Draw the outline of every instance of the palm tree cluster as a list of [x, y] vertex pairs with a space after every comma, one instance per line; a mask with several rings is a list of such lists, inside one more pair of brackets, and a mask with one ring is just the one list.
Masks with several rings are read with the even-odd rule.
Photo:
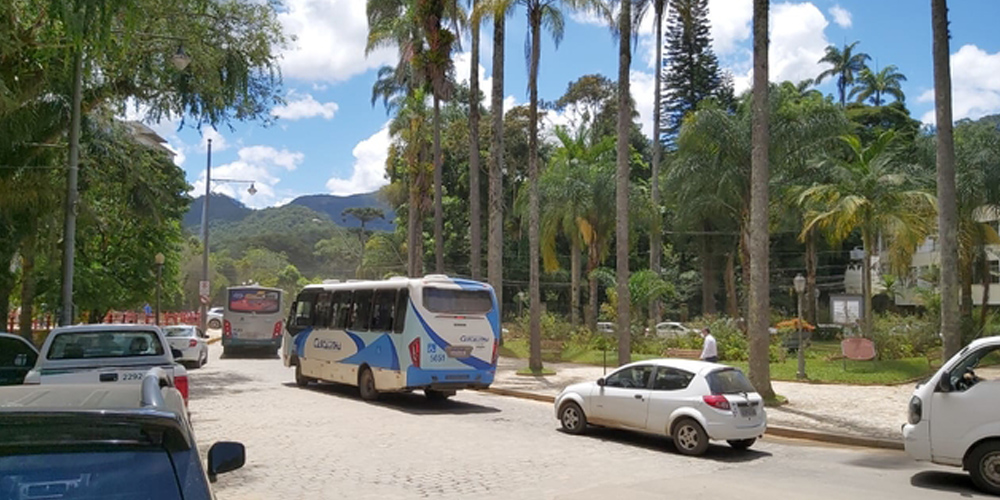
[[828, 78], [835, 77], [840, 106], [846, 106], [846, 99], [855, 99], [857, 103], [869, 102], [877, 107], [884, 105], [886, 96], [890, 96], [900, 103], [906, 101], [901, 85], [906, 79], [905, 75], [899, 72], [897, 66], [891, 65], [873, 70], [866, 64], [872, 57], [866, 53], [854, 51], [860, 42], [856, 41], [839, 48], [833, 45], [826, 47], [824, 56], [818, 61], [832, 66], [820, 73], [815, 80], [816, 85]]

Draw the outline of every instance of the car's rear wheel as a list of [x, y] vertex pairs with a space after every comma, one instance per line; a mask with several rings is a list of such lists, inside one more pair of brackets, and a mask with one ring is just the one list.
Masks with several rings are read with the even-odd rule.
[[1000, 495], [1000, 441], [988, 441], [978, 445], [971, 451], [966, 465], [975, 484], [983, 491], [993, 495]]
[[217, 319], [210, 319], [208, 323], [208, 327], [212, 329], [219, 329], [221, 326], [221, 321]]
[[372, 372], [368, 367], [364, 367], [359, 375], [359, 391], [362, 399], [368, 401], [373, 401], [379, 399], [379, 393], [376, 387], [374, 377]]
[[580, 406], [576, 403], [571, 401], [563, 405], [559, 413], [559, 418], [562, 429], [571, 434], [581, 434], [586, 430], [587, 424], [586, 417]]
[[745, 450], [749, 448], [756, 442], [756, 438], [749, 438], [751, 439], [733, 440], [728, 440], [727, 443], [733, 448], [739, 450]]
[[309, 383], [314, 380], [305, 376], [302, 372], [301, 363], [296, 362], [295, 367], [295, 382], [298, 387], [305, 387], [309, 385]]
[[672, 436], [675, 446], [679, 452], [685, 455], [695, 456], [703, 454], [709, 446], [709, 442], [707, 434], [699, 423], [692, 419], [688, 418], [684, 418], [675, 424], [673, 429]]

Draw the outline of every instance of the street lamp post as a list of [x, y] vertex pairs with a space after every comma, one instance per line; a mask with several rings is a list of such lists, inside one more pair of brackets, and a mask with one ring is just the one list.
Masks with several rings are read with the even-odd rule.
[[155, 309], [155, 323], [158, 327], [160, 324], [161, 298], [162, 268], [165, 262], [165, 256], [161, 253], [157, 253], [155, 256], [156, 271], [157, 277]]
[[797, 351], [798, 364], [797, 379], [803, 379], [807, 378], [805, 370], [805, 363], [803, 341], [802, 333], [803, 331], [802, 306], [802, 296], [806, 287], [806, 280], [801, 274], [797, 274], [793, 281], [795, 291], [797, 300], [797, 317], [798, 339], [798, 353]]

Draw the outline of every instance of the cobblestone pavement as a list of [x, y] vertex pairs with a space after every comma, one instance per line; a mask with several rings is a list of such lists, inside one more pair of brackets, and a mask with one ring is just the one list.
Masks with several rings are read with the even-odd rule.
[[[776, 392], [788, 399], [789, 404], [768, 410], [769, 423], [773, 425], [886, 439], [901, 439], [900, 426], [907, 420], [907, 405], [914, 388], [914, 384], [890, 386], [863, 386], [782, 382], [777, 381], [772, 383]], [[578, 382], [595, 380], [604, 374], [603, 367], [562, 363], [547, 363], [546, 366], [555, 370], [557, 375], [541, 377], [519, 376], [514, 372], [527, 366], [527, 360], [500, 357], [498, 374], [493, 387], [512, 389], [549, 395], [557, 395], [565, 386]], [[609, 367], [609, 372], [615, 368]]]
[[616, 431], [596, 430], [583, 437], [561, 433], [549, 404], [467, 391], [448, 402], [432, 404], [421, 395], [388, 395], [377, 403], [362, 402], [354, 389], [324, 384], [301, 390], [292, 384], [293, 374], [276, 359], [219, 359], [219, 346], [213, 344], [211, 360], [204, 369], [191, 370], [191, 414], [202, 453], [216, 440], [237, 440], [248, 446], [246, 467], [220, 477], [214, 487], [219, 499], [432, 498], [606, 498], [625, 494], [629, 498], [666, 498], [669, 492], [684, 493], [680, 498], [717, 498], [723, 491], [759, 499], [773, 494], [793, 498], [838, 498], [877, 497], [940, 498], [941, 490], [971, 495], [970, 481], [956, 470], [931, 468], [914, 463], [900, 453], [813, 446], [769, 438], [743, 454], [724, 446], [713, 446], [705, 457], [689, 458], [678, 455], [666, 440]]

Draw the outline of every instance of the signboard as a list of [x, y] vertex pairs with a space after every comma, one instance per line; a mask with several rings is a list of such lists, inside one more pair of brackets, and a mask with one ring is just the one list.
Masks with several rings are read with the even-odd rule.
[[200, 302], [203, 304], [209, 304], [210, 296], [210, 282], [206, 280], [199, 281], [199, 290]]
[[862, 303], [864, 297], [857, 295], [831, 295], [830, 300], [830, 304], [831, 318], [833, 323], [844, 325], [850, 325], [862, 318], [863, 314]]

